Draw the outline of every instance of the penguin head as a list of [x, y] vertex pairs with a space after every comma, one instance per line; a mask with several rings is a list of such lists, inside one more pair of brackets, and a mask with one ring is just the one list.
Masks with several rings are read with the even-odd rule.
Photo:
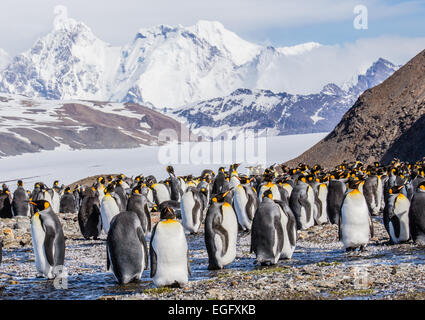
[[17, 183], [18, 188], [19, 186], [23, 186], [23, 184], [22, 180], [18, 180]]
[[132, 193], [135, 194], [141, 194], [142, 192], [142, 186], [143, 185], [139, 184], [137, 186], [132, 189]]
[[34, 212], [37, 213], [45, 210], [50, 208], [51, 207], [49, 202], [45, 200], [38, 200], [36, 201], [30, 201], [29, 203], [34, 206]]
[[238, 177], [238, 178], [241, 184], [247, 184], [251, 182], [251, 179], [245, 176], [242, 176]]
[[200, 189], [200, 193], [205, 194], [203, 195], [208, 196], [208, 189], [204, 187]]
[[58, 186], [59, 185], [59, 181], [57, 180], [54, 181], [54, 186]]
[[65, 189], [65, 193], [71, 193], [71, 189], [72, 188], [68, 187]]
[[401, 185], [399, 186], [394, 186], [389, 189], [389, 193], [392, 194], [397, 194], [401, 193], [404, 186], [405, 185]]
[[267, 190], [263, 193], [262, 198], [269, 198], [273, 200], [273, 194], [271, 190], [269, 189]]
[[417, 191], [420, 192], [425, 192], [425, 181], [421, 182], [417, 187]]
[[115, 191], [115, 188], [114, 183], [113, 185], [112, 183], [108, 185], [104, 190], [104, 194], [106, 195], [111, 193]]
[[160, 214], [160, 218], [161, 220], [176, 219], [176, 215], [174, 211], [171, 207], [166, 206], [162, 208]]
[[170, 175], [174, 175], [175, 173], [174, 174], [174, 170], [173, 166], [168, 166], [167, 165], [166, 170]]
[[348, 189], [354, 189], [352, 190], [358, 189], [361, 184], [362, 180], [357, 177], [354, 178], [350, 179], [349, 178], [347, 185], [348, 185]]
[[220, 172], [224, 173], [225, 172], [225, 168], [223, 167], [221, 167], [217, 170]]
[[220, 203], [225, 201], [225, 197], [229, 194], [230, 190], [216, 195], [210, 200], [213, 202]]

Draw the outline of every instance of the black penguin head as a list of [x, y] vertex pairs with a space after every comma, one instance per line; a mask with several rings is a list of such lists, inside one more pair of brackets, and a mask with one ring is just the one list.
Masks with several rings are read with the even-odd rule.
[[168, 166], [167, 165], [166, 170], [170, 175], [174, 175], [175, 173], [174, 174], [174, 170], [173, 166]]
[[211, 202], [221, 203], [225, 201], [225, 197], [229, 194], [230, 190], [216, 195], [211, 199]]
[[421, 182], [417, 187], [417, 190], [420, 192], [425, 192], [425, 181]]
[[208, 189], [204, 187], [199, 190], [200, 192], [201, 193], [205, 195], [206, 196], [208, 196]]
[[264, 198], [269, 198], [273, 200], [273, 194], [271, 190], [269, 189], [265, 191], [262, 196]]
[[39, 200], [35, 201], [30, 201], [30, 204], [34, 206], [34, 212], [36, 213], [42, 211], [43, 211], [50, 208], [50, 203], [48, 201], [44, 200]]
[[172, 219], [176, 219], [176, 215], [174, 211], [171, 207], [166, 206], [162, 208], [160, 214], [160, 219], [163, 220]]
[[139, 184], [137, 186], [132, 189], [132, 193], [135, 194], [141, 194], [142, 192], [142, 186], [143, 185]]
[[54, 186], [58, 186], [59, 185], [59, 181], [57, 180], [54, 181]]
[[115, 187], [113, 183], [111, 183], [104, 189], [104, 193], [105, 195], [109, 193], [109, 194], [115, 191]]
[[238, 177], [238, 178], [241, 184], [247, 184], [251, 182], [251, 179], [248, 177], [245, 176], [242, 176]]
[[392, 194], [397, 194], [401, 193], [404, 186], [405, 185], [401, 185], [399, 186], [394, 186], [389, 189], [389, 193]]
[[221, 167], [217, 170], [220, 172], [224, 173], [225, 172], [225, 168], [223, 167]]
[[19, 186], [23, 186], [23, 184], [22, 180], [18, 180], [17, 183], [18, 188]]
[[348, 188], [351, 189], [358, 189], [360, 185], [363, 180], [362, 180], [358, 178], [353, 178], [348, 180]]

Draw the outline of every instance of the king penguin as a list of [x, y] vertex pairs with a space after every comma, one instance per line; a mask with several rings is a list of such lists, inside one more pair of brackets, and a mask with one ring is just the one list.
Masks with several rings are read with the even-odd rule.
[[127, 283], [140, 280], [143, 272], [148, 267], [148, 250], [141, 222], [137, 214], [130, 211], [124, 211], [117, 215], [112, 219], [106, 241], [107, 253], [107, 269], [111, 269], [116, 279], [119, 284], [127, 284]]
[[86, 188], [84, 191], [82, 200], [81, 205], [79, 209], [78, 215], [78, 219], [80, 230], [84, 238], [88, 239], [92, 237], [96, 240], [100, 235], [102, 229], [102, 225], [98, 192], [95, 187], [90, 188]]
[[182, 222], [184, 229], [192, 234], [196, 234], [198, 232], [203, 220], [204, 204], [201, 197], [200, 192], [196, 187], [189, 186], [186, 190], [182, 197], [180, 204]]
[[12, 208], [12, 201], [10, 192], [7, 186], [3, 184], [3, 188], [0, 192], [0, 218], [11, 218], [13, 217]]
[[384, 225], [389, 235], [391, 244], [396, 244], [408, 241], [410, 237], [409, 224], [409, 215], [410, 202], [406, 196], [401, 192], [403, 186], [394, 186], [389, 189], [389, 196], [387, 197], [386, 204], [384, 209], [383, 218]]
[[25, 189], [24, 189], [22, 180], [17, 181], [17, 189], [14, 191], [12, 204], [13, 216], [30, 216], [30, 210], [29, 199], [28, 194]]
[[105, 233], [106, 234], [108, 234], [109, 229], [112, 218], [120, 212], [120, 209], [117, 203], [117, 199], [119, 202], [119, 198], [115, 193], [113, 184], [110, 184], [104, 191], [105, 194], [102, 200], [100, 209], [101, 213], [102, 226]]
[[364, 195], [357, 189], [362, 180], [349, 180], [349, 188], [344, 198], [341, 209], [341, 213], [339, 219], [339, 239], [343, 244], [346, 251], [352, 251], [360, 247], [360, 251], [364, 249], [373, 235], [373, 226], [366, 201]]
[[304, 176], [300, 176], [296, 184], [293, 189], [289, 200], [289, 204], [292, 211], [296, 219], [297, 223], [297, 229], [301, 230], [305, 230], [313, 226], [315, 222], [314, 218], [315, 196], [313, 188], [307, 183], [307, 178]]
[[425, 246], [425, 180], [417, 186], [410, 205], [409, 214], [409, 225], [412, 238], [415, 243], [422, 246]]
[[57, 216], [52, 209], [50, 203], [45, 200], [38, 200], [34, 202], [30, 202], [34, 207], [35, 213], [31, 219], [31, 231], [32, 241], [35, 258], [35, 262], [37, 271], [40, 276], [52, 279], [59, 275], [63, 270], [65, 251], [65, 240], [62, 226]]
[[279, 204], [273, 201], [272, 190], [266, 190], [263, 195], [263, 200], [256, 211], [252, 225], [251, 238], [251, 242], [250, 253], [254, 252], [256, 256], [255, 263], [260, 263], [261, 265], [276, 264], [280, 258], [291, 258], [295, 248], [296, 236], [296, 225], [295, 218], [292, 214], [288, 215]]
[[328, 185], [327, 206], [328, 214], [329, 221], [333, 224], [339, 224], [340, 211], [346, 189], [346, 177], [343, 177], [340, 173], [336, 172], [330, 175], [330, 179]]
[[127, 204], [127, 211], [131, 211], [136, 213], [138, 215], [141, 222], [142, 227], [144, 235], [150, 235], [151, 231], [151, 216], [150, 211], [148, 205], [148, 201], [146, 197], [142, 192], [142, 185], [139, 185], [133, 188], [132, 192]]
[[161, 211], [160, 216], [160, 220], [154, 227], [150, 241], [151, 277], [154, 283], [157, 287], [168, 286], [172, 286], [181, 287], [187, 283], [189, 274], [191, 274], [189, 260], [189, 254], [187, 242], [185, 235], [183, 226], [176, 220], [176, 216], [174, 210], [169, 207], [164, 207]]
[[71, 191], [70, 187], [66, 187], [68, 188], [65, 188], [64, 193], [61, 197], [60, 201], [59, 212], [64, 213], [76, 213], [78, 212], [77, 208], [76, 201], [74, 194]]
[[258, 207], [258, 200], [255, 192], [253, 188], [250, 183], [252, 181], [248, 178], [244, 177], [239, 177], [240, 182], [234, 190], [233, 201], [233, 205], [238, 218], [238, 222], [240, 226], [243, 231], [247, 231], [251, 230], [252, 221], [255, 213]]
[[208, 270], [214, 270], [221, 269], [232, 262], [236, 256], [236, 250], [238, 227], [237, 217], [231, 205], [225, 199], [229, 191], [217, 195], [211, 199], [211, 203], [207, 212], [205, 222], [205, 240], [209, 261]]

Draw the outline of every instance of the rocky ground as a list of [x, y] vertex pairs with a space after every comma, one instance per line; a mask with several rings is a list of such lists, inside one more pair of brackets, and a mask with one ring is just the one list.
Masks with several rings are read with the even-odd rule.
[[[254, 256], [249, 253], [250, 236], [239, 235], [237, 259], [222, 271], [207, 271], [208, 260], [204, 243], [203, 231], [197, 235], [187, 235], [190, 251], [192, 273], [189, 284], [183, 288], [155, 288], [149, 277], [149, 270], [145, 271], [140, 282], [122, 286], [116, 284], [111, 273], [106, 271], [105, 234], [98, 240], [85, 240], [81, 237], [76, 214], [59, 214], [66, 238], [66, 258], [65, 265], [68, 271], [66, 287], [57, 287], [54, 281], [37, 278], [31, 242], [29, 218], [1, 219], [0, 224], [0, 234], [3, 239], [3, 259], [0, 269], [0, 299], [219, 299], [403, 299], [425, 299], [425, 249], [418, 247], [412, 243], [392, 246], [387, 244], [388, 238], [380, 218], [374, 218], [375, 236], [365, 252], [345, 253], [337, 237], [337, 225], [316, 226], [306, 231], [299, 231], [297, 247], [292, 259], [280, 261], [275, 267], [260, 267], [253, 264]], [[154, 214], [154, 220], [158, 221], [158, 216]]]

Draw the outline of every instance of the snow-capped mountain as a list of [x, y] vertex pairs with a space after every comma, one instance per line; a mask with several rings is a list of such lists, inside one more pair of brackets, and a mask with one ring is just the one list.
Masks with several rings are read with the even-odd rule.
[[[217, 134], [230, 129], [253, 129], [257, 130], [268, 129], [270, 133], [278, 135], [323, 132], [331, 131], [340, 120], [347, 110], [351, 107], [362, 92], [382, 82], [394, 73], [399, 67], [383, 59], [379, 59], [368, 69], [364, 75], [359, 75], [356, 84], [344, 90], [334, 84], [325, 85], [320, 93], [307, 95], [294, 95], [283, 92], [275, 93], [269, 90], [261, 90], [239, 89], [226, 96], [212, 99], [192, 104], [180, 109], [166, 110], [166, 112], [188, 125], [190, 129], [199, 134], [207, 136]], [[211, 133], [213, 128], [220, 129]]]
[[9, 63], [10, 61], [10, 57], [9, 55], [4, 49], [0, 48], [0, 70], [1, 70], [6, 67]]
[[[7, 65], [2, 67], [0, 54], [0, 93], [25, 95], [31, 97], [53, 99], [75, 99], [141, 103], [159, 108], [178, 108], [191, 103], [228, 95], [239, 88], [258, 89], [269, 89], [275, 92], [292, 92], [294, 80], [290, 75], [304, 64], [308, 70], [314, 70], [309, 54], [324, 47], [320, 44], [312, 42], [289, 47], [280, 47], [262, 46], [246, 41], [227, 29], [220, 22], [200, 21], [193, 26], [169, 26], [163, 25], [139, 30], [130, 44], [122, 46], [112, 46], [95, 36], [91, 29], [82, 22], [64, 16], [55, 20], [53, 30], [36, 41], [30, 49], [12, 58]], [[347, 79], [354, 75], [349, 73]]]
[[28, 98], [21, 96], [0, 94], [0, 157], [49, 150], [99, 149], [132, 148], [142, 145], [160, 145], [164, 143], [159, 137], [161, 131], [165, 129], [174, 129], [179, 135], [178, 139], [184, 141], [188, 131], [177, 121], [147, 107], [131, 103], [115, 103], [96, 101], [68, 100], [52, 100]]

